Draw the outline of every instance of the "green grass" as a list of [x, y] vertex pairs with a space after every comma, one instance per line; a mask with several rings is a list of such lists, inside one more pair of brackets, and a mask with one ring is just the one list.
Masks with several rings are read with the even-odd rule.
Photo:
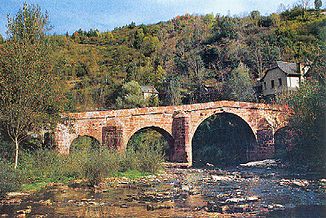
[[21, 189], [21, 191], [39, 191], [46, 187], [49, 183], [60, 183], [67, 184], [71, 181], [75, 179], [76, 178], [70, 177], [66, 177], [61, 179], [45, 178], [39, 178], [34, 181], [30, 183], [26, 183], [22, 184]]
[[131, 179], [137, 179], [145, 177], [149, 175], [153, 175], [151, 173], [138, 171], [139, 170], [128, 170], [124, 172], [119, 172], [114, 175], [114, 176], [119, 177], [125, 177]]
[[28, 184], [23, 184], [21, 188], [22, 191], [38, 191], [42, 190], [45, 186], [46, 187], [49, 182], [48, 182], [42, 181], [44, 182], [36, 182]]

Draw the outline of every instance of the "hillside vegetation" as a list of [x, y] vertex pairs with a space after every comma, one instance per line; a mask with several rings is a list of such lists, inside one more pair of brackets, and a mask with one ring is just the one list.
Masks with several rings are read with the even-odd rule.
[[[305, 11], [299, 6], [278, 14], [272, 14], [268, 16], [261, 16], [257, 10], [244, 17], [215, 16], [211, 14], [203, 15], [185, 15], [176, 17], [171, 20], [151, 25], [136, 25], [132, 23], [126, 26], [117, 28], [109, 32], [100, 32], [92, 29], [88, 31], [78, 30], [72, 34], [49, 36], [48, 40], [53, 46], [53, 69], [61, 74], [67, 84], [68, 90], [67, 95], [69, 102], [65, 108], [69, 111], [77, 111], [118, 108], [117, 98], [127, 93], [122, 86], [130, 81], [136, 81], [136, 88], [133, 82], [133, 89], [127, 91], [131, 96], [138, 85], [154, 85], [160, 92], [160, 105], [173, 105], [222, 100], [256, 101], [252, 86], [257, 78], [261, 77], [266, 69], [272, 66], [278, 60], [293, 62], [302, 62], [313, 65], [321, 58], [325, 48], [326, 25], [326, 16], [316, 11]], [[135, 107], [152, 105], [148, 102], [135, 102]], [[134, 106], [127, 103], [128, 107]]]

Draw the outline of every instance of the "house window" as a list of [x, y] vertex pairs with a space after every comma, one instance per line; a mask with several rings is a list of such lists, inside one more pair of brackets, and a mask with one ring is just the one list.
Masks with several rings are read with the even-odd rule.
[[266, 90], [267, 89], [266, 82], [264, 82], [264, 89]]
[[275, 85], [274, 82], [274, 80], [271, 80], [271, 88], [273, 89]]
[[279, 86], [282, 86], [282, 79], [280, 78], [278, 78]]

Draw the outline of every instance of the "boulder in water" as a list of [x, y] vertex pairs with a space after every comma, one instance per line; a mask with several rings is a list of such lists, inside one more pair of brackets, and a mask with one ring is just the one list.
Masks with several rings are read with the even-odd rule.
[[240, 164], [241, 167], [272, 167], [277, 166], [279, 165], [279, 161], [277, 161], [273, 159], [265, 159], [267, 160], [258, 161], [254, 161], [243, 164]]

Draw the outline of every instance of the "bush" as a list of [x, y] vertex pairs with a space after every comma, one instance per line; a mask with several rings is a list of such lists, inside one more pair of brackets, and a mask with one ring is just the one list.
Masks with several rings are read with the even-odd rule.
[[7, 192], [16, 191], [20, 189], [22, 184], [22, 176], [19, 170], [15, 170], [13, 165], [1, 160], [0, 161], [0, 197], [3, 197]]
[[33, 186], [42, 184], [42, 188], [47, 182], [62, 182], [73, 179], [84, 178], [88, 179], [90, 185], [98, 185], [105, 177], [120, 175], [138, 177], [147, 173], [157, 173], [161, 168], [161, 164], [164, 159], [161, 150], [151, 149], [146, 147], [136, 151], [129, 149], [125, 154], [120, 154], [116, 152], [105, 149], [77, 150], [67, 155], [61, 155], [55, 151], [51, 150], [23, 151], [21, 155], [22, 157], [19, 167], [15, 171], [12, 165], [4, 161], [0, 161], [0, 195], [4, 195], [6, 192], [19, 190], [22, 184], [31, 184]]
[[15, 152], [14, 148], [15, 148], [13, 144], [11, 142], [3, 140], [0, 136], [0, 159], [6, 160], [9, 161], [14, 160], [14, 156]]
[[62, 164], [61, 171], [62, 175], [67, 178], [83, 178], [84, 174], [85, 163], [89, 155], [89, 153], [85, 150], [83, 151], [73, 152], [66, 156], [61, 156], [62, 159], [61, 164]]
[[125, 154], [121, 154], [120, 159], [120, 167], [119, 172], [125, 172], [129, 170], [138, 170], [140, 165], [140, 161], [135, 150], [129, 148], [126, 152]]
[[90, 185], [96, 185], [100, 183], [103, 179], [109, 176], [111, 176], [117, 173], [119, 169], [119, 155], [106, 149], [106, 150], [102, 149], [104, 150], [94, 151], [90, 153], [84, 166], [85, 172], [85, 176], [89, 181]]
[[160, 150], [158, 150], [151, 148], [142, 149], [142, 150], [138, 152], [135, 152], [136, 158], [138, 158], [139, 162], [139, 166], [138, 170], [141, 172], [155, 173], [159, 172], [162, 168], [162, 164], [164, 161], [164, 156]]
[[20, 169], [24, 171], [29, 181], [25, 181], [28, 182], [32, 182], [50, 178], [53, 179], [58, 179], [62, 178], [62, 174], [61, 172], [62, 168], [61, 161], [61, 155], [56, 152], [49, 150], [37, 150], [39, 151], [31, 152], [25, 152], [21, 155], [22, 159], [20, 163]]

